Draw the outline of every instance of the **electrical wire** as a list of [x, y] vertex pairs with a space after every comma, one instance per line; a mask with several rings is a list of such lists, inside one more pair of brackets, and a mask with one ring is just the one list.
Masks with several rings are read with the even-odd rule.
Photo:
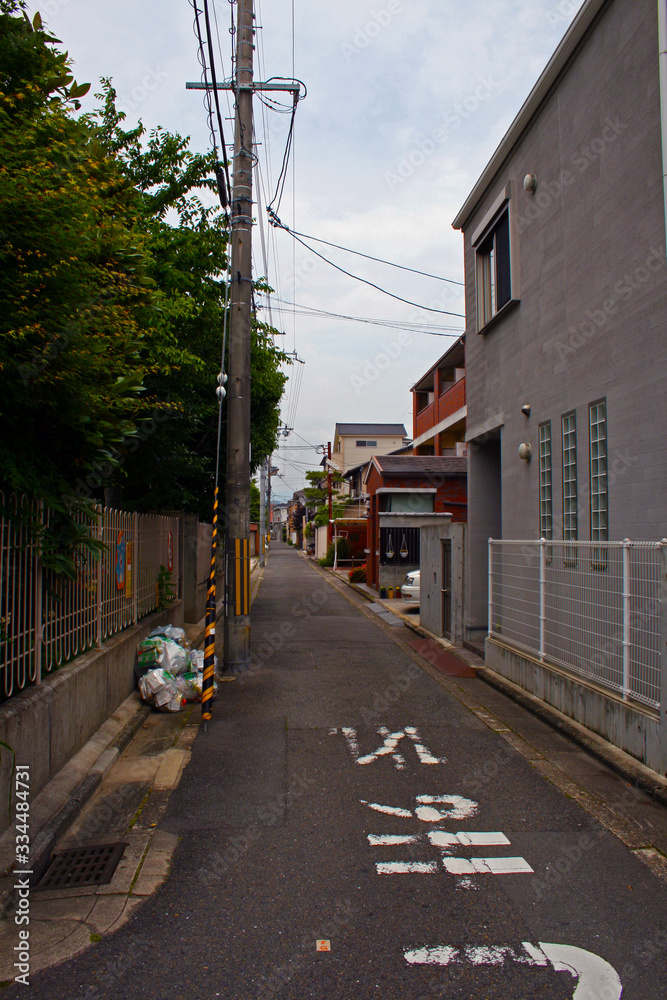
[[464, 282], [435, 275], [366, 254], [323, 239], [290, 230], [276, 218], [277, 228], [283, 228], [297, 236], [333, 247], [369, 260], [380, 263], [418, 275], [453, 284], [458, 286], [465, 287]]
[[[377, 290], [391, 298], [422, 310], [455, 317], [465, 319], [465, 315], [419, 304], [396, 295], [368, 280], [355, 275], [336, 264], [305, 243], [291, 230], [281, 223], [278, 227], [283, 229], [291, 235], [295, 241], [302, 245], [305, 249], [314, 254], [335, 269], [349, 277]], [[271, 224], [276, 225], [273, 219]]]
[[331, 318], [351, 322], [355, 322], [408, 332], [434, 336], [460, 336], [465, 332], [463, 328], [436, 326], [429, 324], [422, 324], [396, 320], [384, 320], [339, 314], [291, 302], [274, 297], [273, 301], [290, 306], [295, 313], [299, 315], [309, 316], [313, 318]]
[[229, 166], [224, 135], [224, 131], [220, 106], [213, 48], [213, 43], [209, 13], [208, 0], [204, 0], [204, 11], [207, 35], [207, 44], [208, 48], [214, 100], [215, 102], [224, 172], [227, 185], [227, 191], [228, 201], [231, 201], [231, 186], [229, 174]]

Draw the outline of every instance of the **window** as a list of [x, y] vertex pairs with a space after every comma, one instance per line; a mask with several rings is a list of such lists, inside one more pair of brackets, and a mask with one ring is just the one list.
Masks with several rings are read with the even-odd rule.
[[492, 228], [477, 247], [476, 261], [477, 275], [477, 300], [478, 330], [486, 325], [511, 299], [510, 240], [509, 209], [507, 205], [503, 212]]
[[589, 405], [590, 472], [591, 541], [608, 541], [608, 503], [606, 401], [603, 400]]
[[377, 447], [377, 440], [356, 440], [356, 447]]
[[[563, 493], [563, 541], [576, 541], [578, 537], [577, 490], [576, 426], [576, 413], [572, 412], [562, 416], [562, 471]], [[565, 550], [565, 562], [576, 562], [576, 549], [572, 547]]]
[[540, 479], [539, 494], [540, 516], [540, 537], [548, 540], [552, 538], [553, 521], [552, 500], [552, 458], [551, 435], [551, 422], [549, 421], [539, 426], [539, 473]]

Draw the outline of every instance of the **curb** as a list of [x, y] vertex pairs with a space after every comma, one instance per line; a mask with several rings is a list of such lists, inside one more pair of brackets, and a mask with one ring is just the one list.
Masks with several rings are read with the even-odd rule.
[[480, 678], [489, 685], [509, 697], [522, 707], [564, 735], [573, 742], [630, 783], [646, 792], [662, 805], [667, 806], [667, 780], [598, 735], [565, 716], [556, 709], [515, 685], [486, 666], [475, 667]]
[[[79, 814], [101, 782], [104, 776], [126, 746], [151, 714], [150, 706], [142, 706], [103, 752], [88, 774], [73, 791], [65, 805], [59, 809], [39, 832], [32, 845], [31, 860], [32, 874], [29, 885], [34, 886], [39, 882], [49, 865], [51, 852], [58, 840]], [[3, 900], [3, 910], [5, 914], [13, 899], [13, 893], [9, 892], [9, 900]]]
[[[667, 806], [667, 780], [623, 751], [528, 692], [522, 689], [483, 664], [473, 664], [479, 678], [487, 684], [510, 698], [516, 703], [557, 731], [633, 785], [641, 789], [662, 805]], [[388, 608], [414, 632], [424, 638], [438, 641], [438, 637], [434, 636], [420, 625], [410, 621], [408, 617]], [[342, 580], [346, 585], [368, 600], [373, 600], [367, 593], [348, 581]], [[479, 652], [464, 643], [464, 648], [478, 657]]]

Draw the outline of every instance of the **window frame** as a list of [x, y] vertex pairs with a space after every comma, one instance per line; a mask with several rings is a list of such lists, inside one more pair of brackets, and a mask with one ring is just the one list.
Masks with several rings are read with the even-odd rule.
[[[486, 333], [498, 319], [519, 302], [520, 275], [519, 270], [518, 235], [516, 220], [514, 189], [515, 183], [511, 180], [505, 186], [471, 236], [471, 246], [475, 255], [474, 268], [476, 324], [478, 333]], [[494, 311], [491, 306], [488, 313], [479, 307], [483, 301], [484, 289], [480, 278], [482, 254], [488, 241], [496, 232], [505, 217], [507, 218], [507, 231], [509, 298]], [[497, 285], [497, 267], [496, 269], [496, 287]]]
[[[553, 444], [551, 419], [538, 424], [538, 460], [539, 482], [539, 538], [549, 541], [553, 541]], [[542, 446], [548, 442], [548, 452], [544, 451]], [[542, 462], [548, 454], [548, 467]], [[548, 487], [548, 497], [544, 496], [544, 489]], [[548, 438], [543, 437], [544, 431], [548, 431]], [[545, 512], [545, 505], [548, 505], [548, 512]], [[548, 527], [544, 526], [548, 520]]]
[[[579, 534], [578, 519], [578, 478], [576, 410], [572, 410], [561, 415], [562, 480], [562, 496], [563, 540], [574, 542], [578, 541]], [[564, 547], [564, 561], [566, 565], [576, 565], [577, 559], [577, 551], [576, 546]], [[566, 445], [566, 434], [570, 440]], [[567, 428], [565, 422], [571, 422]]]
[[[609, 480], [608, 457], [608, 422], [607, 401], [605, 396], [588, 404], [589, 458], [589, 484], [590, 498], [589, 502], [590, 534], [591, 542], [605, 542], [609, 540]], [[607, 569], [607, 551], [603, 549], [596, 550], [591, 546], [591, 557], [593, 568], [602, 569]], [[594, 515], [599, 515], [604, 512], [605, 528], [601, 529], [599, 524], [594, 527]], [[599, 461], [604, 458], [604, 473], [594, 472], [594, 463]], [[604, 496], [604, 509], [594, 509], [594, 499]], [[594, 444], [599, 446], [600, 442], [604, 442], [604, 455], [597, 454], [593, 456]], [[593, 410], [597, 411], [603, 408], [603, 419], [593, 423]], [[603, 436], [592, 437], [594, 427], [602, 426], [604, 430]], [[604, 490], [594, 489], [594, 482], [604, 480]], [[600, 537], [601, 530], [605, 537]]]

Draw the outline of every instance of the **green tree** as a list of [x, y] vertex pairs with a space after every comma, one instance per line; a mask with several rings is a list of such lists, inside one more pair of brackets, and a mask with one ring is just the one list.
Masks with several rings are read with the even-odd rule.
[[[0, 410], [0, 489], [39, 497], [60, 515], [53, 545], [82, 540], [74, 513], [112, 495], [130, 509], [187, 508], [210, 518], [218, 431], [216, 376], [220, 369], [227, 258], [227, 224], [219, 209], [203, 207], [201, 192], [212, 188], [213, 157], [190, 153], [187, 140], [158, 128], [147, 137], [143, 126], [125, 131], [110, 82], [103, 80], [102, 107], [96, 114], [75, 116], [79, 99], [88, 88], [73, 81], [68, 58], [37, 17], [30, 23], [21, 0], [0, 0], [0, 369], [4, 386]], [[256, 322], [253, 332], [252, 450], [255, 466], [272, 450], [279, 421], [278, 407], [286, 377], [280, 369], [286, 357], [276, 348], [268, 326]]]

